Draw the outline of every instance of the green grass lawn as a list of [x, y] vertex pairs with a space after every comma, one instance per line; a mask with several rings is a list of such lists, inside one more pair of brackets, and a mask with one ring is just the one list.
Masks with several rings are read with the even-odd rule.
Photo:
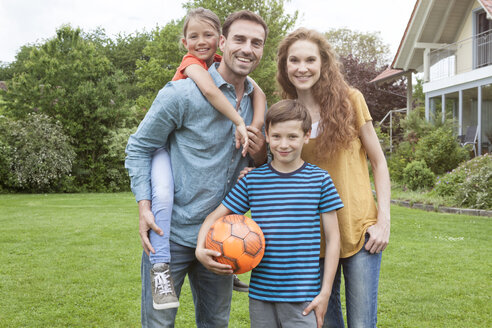
[[[141, 248], [137, 231], [137, 208], [131, 193], [111, 194], [6, 195], [0, 195], [0, 327], [140, 327], [140, 256]], [[379, 300], [379, 327], [492, 327], [492, 298], [492, 218], [486, 218], [428, 212], [392, 206], [392, 231], [390, 244], [383, 256]], [[248, 303], [247, 294], [234, 291], [230, 327], [249, 327]], [[193, 305], [188, 287], [184, 285], [176, 327], [194, 327]], [[244, 274], [241, 279], [248, 282], [249, 274]]]

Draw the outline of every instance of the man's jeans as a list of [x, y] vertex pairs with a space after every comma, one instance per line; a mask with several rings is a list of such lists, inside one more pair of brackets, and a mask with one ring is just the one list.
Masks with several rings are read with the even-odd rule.
[[[179, 245], [172, 242], [170, 243], [171, 255], [171, 274], [173, 279], [176, 292], [179, 297], [182, 285], [187, 273], [190, 284], [195, 308], [196, 325], [203, 328], [216, 327], [228, 327], [232, 295], [233, 275], [225, 276], [217, 275], [207, 270], [195, 257], [195, 249]], [[155, 327], [163, 328], [174, 327], [174, 321], [178, 309], [158, 310], [153, 310], [150, 274], [151, 265], [148, 256], [143, 252], [141, 268], [142, 292], [141, 314], [142, 326], [146, 328]]]
[[[341, 269], [343, 269], [347, 315], [347, 324], [349, 328], [371, 328], [376, 327], [377, 319], [377, 301], [380, 267], [381, 263], [382, 253], [376, 254], [371, 254], [363, 247], [359, 252], [348, 258], [340, 259], [338, 269], [334, 281], [327, 311], [324, 321], [323, 328], [343, 328], [344, 324], [340, 298]], [[323, 274], [324, 264], [324, 259], [321, 259], [320, 263]], [[369, 236], [366, 233], [366, 244]]]

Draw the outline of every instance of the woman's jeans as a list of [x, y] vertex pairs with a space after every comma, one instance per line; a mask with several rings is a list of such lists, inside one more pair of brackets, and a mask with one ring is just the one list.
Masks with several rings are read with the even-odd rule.
[[[334, 281], [327, 311], [324, 321], [323, 328], [344, 328], [344, 323], [340, 297], [341, 272], [343, 271], [345, 286], [345, 292], [347, 315], [347, 324], [349, 328], [371, 328], [376, 327], [377, 319], [377, 303], [379, 276], [382, 254], [371, 254], [363, 247], [359, 252], [348, 258], [341, 258], [338, 267]], [[320, 259], [320, 263], [322, 274], [324, 271], [324, 259]], [[369, 240], [367, 233], [365, 244]]]

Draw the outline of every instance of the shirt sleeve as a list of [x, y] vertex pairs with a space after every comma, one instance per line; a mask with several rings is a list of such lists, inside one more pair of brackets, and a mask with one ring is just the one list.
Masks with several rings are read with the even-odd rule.
[[173, 81], [179, 80], [181, 79], [185, 79], [188, 77], [184, 72], [185, 69], [189, 66], [193, 64], [196, 64], [201, 66], [206, 70], [208, 70], [206, 63], [202, 60], [193, 55], [189, 54], [186, 54], [183, 58], [181, 63], [176, 72], [172, 80]]
[[[128, 171], [131, 181], [131, 189], [135, 196], [137, 202], [141, 200], [151, 200], [151, 166], [152, 156], [155, 150], [167, 145], [168, 137], [173, 131], [181, 126], [182, 120], [182, 110], [183, 106], [179, 103], [186, 97], [179, 97], [175, 87], [172, 83], [168, 83], [158, 94], [149, 110], [140, 124], [136, 132], [130, 136], [125, 150], [126, 154], [125, 167]], [[180, 93], [184, 92], [181, 88]]]
[[322, 182], [321, 194], [319, 206], [319, 213], [323, 213], [332, 211], [340, 209], [344, 206], [329, 174], [326, 172], [324, 178]]
[[359, 129], [367, 122], [372, 120], [372, 118], [363, 94], [357, 89], [352, 89], [350, 92], [350, 100], [355, 112], [357, 125]]
[[237, 214], [243, 214], [247, 212], [250, 208], [247, 184], [247, 178], [243, 177], [233, 188], [227, 195], [223, 201], [222, 204], [226, 207], [233, 212]]

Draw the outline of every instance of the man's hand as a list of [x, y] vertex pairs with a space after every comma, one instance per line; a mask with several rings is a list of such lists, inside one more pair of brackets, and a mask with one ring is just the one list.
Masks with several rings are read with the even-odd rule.
[[220, 257], [222, 253], [212, 250], [201, 247], [197, 247], [195, 251], [196, 258], [210, 271], [222, 275], [229, 275], [233, 273], [232, 266], [220, 263], [214, 260], [214, 257]]
[[249, 154], [255, 162], [255, 166], [259, 166], [267, 162], [266, 143], [265, 137], [260, 130], [252, 126], [247, 126], [249, 140], [248, 149]]
[[254, 167], [245, 167], [244, 169], [240, 171], [240, 174], [238, 178], [238, 182], [241, 179], [254, 169]]
[[149, 230], [152, 229], [158, 234], [162, 236], [164, 232], [156, 225], [154, 216], [151, 210], [151, 200], [142, 200], [138, 202], [139, 212], [139, 234], [141, 239], [141, 243], [143, 248], [147, 255], [149, 255], [149, 252], [156, 253], [150, 242], [149, 235]]
[[321, 328], [323, 325], [324, 317], [326, 313], [328, 305], [329, 299], [330, 298], [325, 296], [325, 297], [320, 294], [319, 293], [311, 302], [303, 311], [303, 315], [307, 315], [308, 314], [314, 309], [317, 323], [317, 328]]

